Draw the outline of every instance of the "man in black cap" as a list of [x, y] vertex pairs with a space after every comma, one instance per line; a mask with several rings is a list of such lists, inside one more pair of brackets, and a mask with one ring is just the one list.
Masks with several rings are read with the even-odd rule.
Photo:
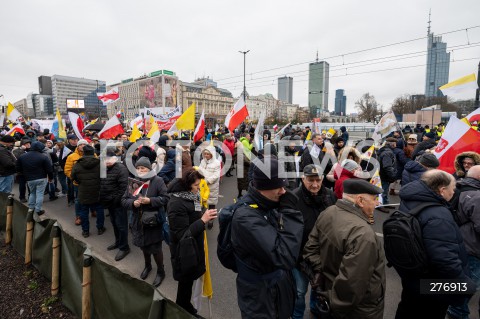
[[[246, 195], [239, 200], [243, 204], [236, 210], [232, 220], [232, 231], [231, 238], [237, 261], [238, 274], [236, 282], [237, 288], [238, 303], [243, 318], [289, 318], [292, 314], [296, 296], [295, 291], [295, 283], [292, 275], [292, 271], [299, 255], [303, 229], [302, 215], [297, 209], [298, 198], [290, 191], [286, 191], [287, 180], [279, 177], [278, 160], [270, 156], [262, 162], [258, 162], [253, 173], [253, 181]], [[275, 293], [271, 293], [272, 287], [276, 287]]]
[[94, 148], [88, 144], [83, 147], [83, 155], [74, 165], [71, 174], [71, 180], [78, 184], [78, 212], [80, 216], [82, 229], [82, 234], [85, 238], [89, 237], [89, 229], [90, 225], [89, 220], [89, 210], [96, 211], [96, 224], [99, 236], [105, 232], [104, 221], [104, 211], [103, 207], [100, 203], [100, 187], [101, 183], [100, 176], [100, 160], [94, 156]]
[[436, 147], [435, 137], [435, 133], [433, 132], [428, 132], [423, 135], [423, 139], [422, 142], [418, 143], [414, 150], [412, 154], [412, 160], [416, 160], [415, 159], [419, 152], [428, 150], [429, 149]]
[[10, 194], [12, 190], [13, 186], [16, 160], [12, 152], [15, 140], [12, 136], [7, 135], [0, 138], [0, 192], [6, 193]]
[[128, 222], [127, 211], [122, 207], [121, 200], [128, 186], [128, 170], [123, 164], [119, 162], [113, 149], [108, 149], [106, 153], [107, 156], [105, 161], [106, 167], [106, 178], [101, 178], [100, 197], [101, 203], [104, 208], [108, 209], [115, 236], [115, 242], [106, 248], [109, 250], [113, 250], [118, 248], [119, 250], [115, 257], [116, 262], [122, 259], [130, 252], [128, 241]]
[[[322, 211], [335, 204], [337, 200], [332, 191], [321, 184], [324, 177], [321, 173], [321, 168], [311, 164], [304, 168], [300, 186], [292, 192], [299, 198], [297, 207], [302, 213], [303, 217], [304, 227], [301, 248], [302, 252], [305, 245], [318, 217]], [[304, 317], [305, 305], [305, 298], [308, 288], [308, 277], [302, 270], [303, 257], [300, 255], [298, 259], [297, 264], [293, 271], [293, 274], [295, 278], [297, 295], [294, 312], [292, 316], [293, 319]], [[316, 299], [315, 291], [311, 290], [310, 310], [314, 315], [318, 316], [312, 306], [312, 300], [314, 304]]]
[[349, 179], [344, 182], [343, 198], [320, 214], [312, 231], [303, 252], [303, 256], [315, 272], [315, 277], [312, 283], [312, 289], [316, 289], [329, 302], [332, 318], [360, 318], [383, 319], [385, 287], [386, 282], [385, 271], [385, 259], [381, 241], [376, 235], [372, 227], [374, 210], [378, 203], [377, 196], [384, 191], [362, 179]]

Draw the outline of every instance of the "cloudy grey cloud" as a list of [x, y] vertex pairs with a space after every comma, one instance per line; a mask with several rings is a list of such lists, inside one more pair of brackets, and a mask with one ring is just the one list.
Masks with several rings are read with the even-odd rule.
[[[338, 1], [169, 1], [37, 1], [5, 1], [0, 4], [2, 15], [0, 62], [0, 92], [9, 101], [15, 102], [31, 92], [38, 92], [37, 76], [58, 74], [104, 80], [111, 83], [160, 69], [174, 70], [181, 80], [189, 82], [200, 76], [210, 76], [238, 97], [243, 87], [243, 58], [239, 50], [251, 50], [247, 55], [247, 91], [251, 94], [270, 93], [277, 96], [277, 76], [290, 75], [294, 78], [293, 101], [305, 107], [308, 103], [308, 62], [314, 61], [317, 50], [320, 58], [330, 57], [331, 72], [329, 108], [333, 110], [335, 89], [341, 88], [346, 90], [348, 112], [354, 111], [354, 103], [365, 91], [373, 94], [381, 104], [388, 108], [395, 97], [405, 93], [424, 93], [425, 66], [405, 67], [425, 64], [426, 39], [350, 55], [347, 53], [427, 36], [428, 9], [432, 9], [432, 32], [442, 33], [479, 25], [478, 18], [480, 4], [479, 0], [447, 1], [358, 1], [354, 0]], [[480, 27], [466, 31], [443, 35], [443, 39], [449, 47], [471, 44], [461, 49], [455, 49], [452, 55], [455, 60], [450, 66], [450, 80], [476, 72], [480, 58], [480, 46], [472, 44], [480, 41]], [[356, 62], [420, 51], [415, 57], [382, 63], [377, 60], [361, 68]], [[380, 72], [373, 71], [393, 68], [405, 68]], [[268, 72], [257, 72], [274, 68], [279, 68]], [[458, 61], [466, 58], [476, 58], [468, 61]]]

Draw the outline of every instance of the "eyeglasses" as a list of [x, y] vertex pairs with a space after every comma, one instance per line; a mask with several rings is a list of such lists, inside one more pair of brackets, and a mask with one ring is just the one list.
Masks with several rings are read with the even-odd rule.
[[463, 165], [470, 166], [472, 166], [476, 164], [473, 162], [469, 162], [463, 161]]

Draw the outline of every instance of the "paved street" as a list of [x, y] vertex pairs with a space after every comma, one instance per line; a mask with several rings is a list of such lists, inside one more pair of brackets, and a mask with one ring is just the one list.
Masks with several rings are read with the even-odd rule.
[[[114, 241], [113, 229], [107, 216], [105, 225], [107, 229], [106, 233], [100, 236], [96, 235], [94, 218], [90, 218], [91, 224], [91, 236], [85, 240], [81, 235], [81, 227], [74, 225], [74, 212], [73, 207], [67, 207], [65, 197], [53, 202], [48, 202], [48, 195], [44, 205], [47, 216], [58, 220], [65, 231], [71, 234], [76, 238], [87, 243], [96, 257], [116, 266], [121, 270], [137, 278], [143, 269], [143, 257], [139, 248], [131, 245], [131, 253], [123, 260], [119, 262], [113, 261], [116, 251], [110, 252], [105, 248]], [[216, 256], [218, 226], [217, 222], [213, 229], [207, 232], [209, 247], [211, 271], [214, 295], [212, 301], [213, 318], [241, 318], [236, 299], [235, 276], [233, 272], [222, 267]], [[392, 268], [386, 268], [387, 286], [384, 318], [394, 318], [395, 313], [401, 292], [401, 284], [398, 276]], [[165, 280], [159, 288], [163, 295], [175, 301], [177, 283], [173, 280], [171, 271], [170, 254], [168, 247], [164, 244], [164, 257], [167, 276]], [[237, 193], [236, 181], [235, 177], [224, 177], [219, 189], [222, 196], [219, 200], [219, 208], [232, 202]], [[389, 215], [376, 211], [374, 229], [381, 237], [383, 222]], [[204, 300], [201, 311], [205, 317], [208, 313], [208, 303]], [[155, 275], [155, 267], [146, 280], [153, 283]], [[471, 304], [478, 304], [478, 292]], [[472, 319], [478, 319], [478, 313], [470, 315]], [[398, 202], [398, 196], [394, 196], [391, 202]], [[17, 183], [14, 190], [18, 190]]]

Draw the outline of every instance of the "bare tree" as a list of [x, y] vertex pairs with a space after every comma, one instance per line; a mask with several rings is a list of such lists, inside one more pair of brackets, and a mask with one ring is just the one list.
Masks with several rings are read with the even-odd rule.
[[355, 107], [359, 112], [358, 117], [360, 120], [364, 120], [367, 122], [374, 122], [375, 118], [378, 114], [379, 110], [378, 112], [379, 105], [375, 99], [375, 97], [369, 93], [365, 93], [359, 100], [355, 102]]

